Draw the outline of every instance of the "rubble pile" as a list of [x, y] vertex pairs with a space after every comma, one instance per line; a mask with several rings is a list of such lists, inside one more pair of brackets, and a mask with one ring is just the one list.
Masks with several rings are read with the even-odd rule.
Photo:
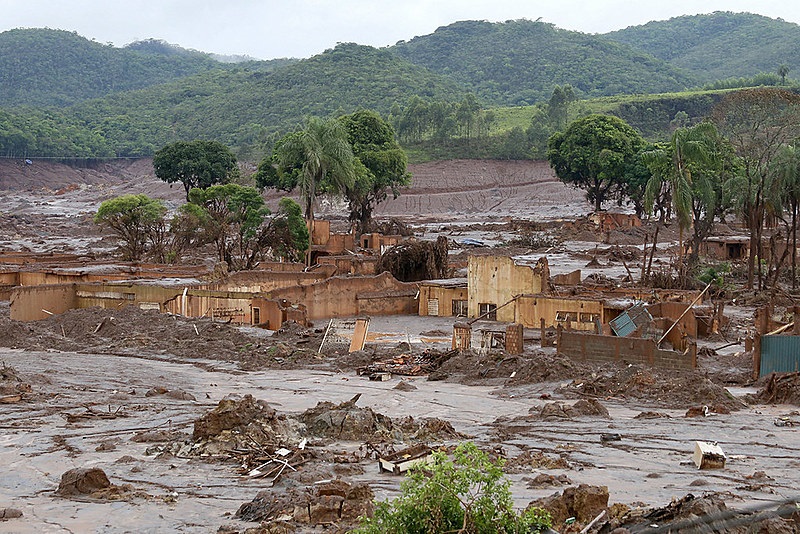
[[32, 390], [31, 386], [20, 378], [14, 368], [7, 366], [4, 362], [0, 368], [0, 404], [6, 404], [15, 403], [21, 401], [25, 396], [30, 394]]
[[649, 404], [676, 409], [686, 409], [693, 406], [716, 406], [729, 411], [739, 410], [746, 405], [723, 387], [712, 382], [700, 372], [668, 372], [637, 365], [622, 366], [606, 365], [590, 374], [576, 377], [567, 385], [559, 388], [555, 391], [568, 397], [621, 398], [634, 398]]
[[595, 486], [584, 484], [577, 486], [570, 486], [560, 493], [557, 492], [547, 497], [530, 502], [528, 507], [541, 507], [548, 511], [552, 516], [554, 527], [558, 528], [569, 518], [575, 518], [576, 524], [587, 524], [604, 511], [608, 510], [608, 504], [609, 494], [607, 486]]
[[103, 470], [97, 467], [87, 468], [83, 467], [71, 469], [63, 473], [57, 490], [56, 494], [62, 497], [74, 499], [119, 500], [130, 500], [134, 498], [150, 498], [151, 496], [145, 492], [135, 489], [131, 484], [116, 485], [112, 484]]
[[779, 374], [773, 373], [770, 375], [764, 388], [759, 391], [755, 396], [755, 400], [759, 403], [768, 404], [785, 404], [800, 405], [800, 373], [793, 373]]
[[236, 513], [235, 517], [244, 521], [261, 522], [261, 527], [267, 532], [294, 532], [303, 527], [323, 526], [344, 529], [358, 525], [358, 517], [372, 513], [374, 494], [366, 483], [352, 483], [339, 479], [335, 479], [307, 486], [298, 485], [279, 489], [268, 489], [260, 491], [252, 501], [241, 505]]
[[441, 367], [443, 363], [459, 353], [455, 350], [440, 352], [432, 349], [428, 349], [418, 354], [406, 353], [395, 356], [387, 360], [374, 362], [362, 367], [356, 368], [356, 373], [360, 375], [370, 375], [376, 373], [388, 373], [406, 376], [414, 376], [427, 375]]
[[53, 315], [42, 321], [24, 322], [14, 321], [5, 316], [0, 319], [0, 330], [8, 333], [0, 338], [0, 346], [37, 350], [77, 351], [101, 354], [158, 353], [168, 352], [179, 357], [200, 357], [213, 360], [238, 361], [244, 351], [265, 352], [270, 348], [263, 339], [252, 337], [234, 326], [205, 318], [193, 319], [165, 314], [152, 310], [142, 310], [134, 305], [115, 310], [105, 309], [99, 307], [69, 310], [61, 314]]

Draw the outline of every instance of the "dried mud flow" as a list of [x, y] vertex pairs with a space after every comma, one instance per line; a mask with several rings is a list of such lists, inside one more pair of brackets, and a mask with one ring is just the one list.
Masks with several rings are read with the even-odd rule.
[[[0, 302], [0, 532], [347, 532], [381, 500], [398, 496], [402, 477], [379, 471], [377, 458], [420, 443], [446, 452], [468, 439], [495, 458], [503, 458], [517, 509], [536, 503], [551, 509], [561, 532], [578, 532], [603, 510], [607, 514], [592, 529], [606, 533], [619, 526], [638, 527], [726, 514], [748, 524], [713, 527], [720, 531], [797, 532], [792, 509], [778, 517], [736, 512], [769, 507], [796, 497], [799, 487], [800, 378], [795, 373], [752, 383], [752, 356], [735, 343], [752, 326], [753, 308], [738, 304], [725, 307], [731, 321], [721, 335], [700, 341], [699, 370], [675, 374], [637, 365], [597, 365], [575, 362], [539, 345], [538, 332], [525, 332], [525, 353], [514, 356], [498, 350], [451, 352], [452, 318], [401, 316], [372, 318], [366, 349], [354, 353], [319, 351], [325, 324], [303, 327], [290, 322], [275, 332], [128, 308], [74, 310], [29, 324], [10, 320], [8, 302]], [[462, 269], [468, 254], [506, 254], [534, 258], [547, 254], [553, 274], [581, 268], [590, 278], [620, 283], [629, 267], [636, 270], [645, 229], [599, 235], [579, 219], [590, 209], [579, 193], [558, 183], [543, 163], [452, 161], [413, 166], [414, 187], [376, 210], [381, 217], [396, 217], [428, 241], [444, 235], [453, 243], [449, 265]], [[149, 160], [119, 161], [81, 170], [49, 163], [0, 161], [0, 249], [75, 253], [91, 259], [112, 258], [113, 244], [89, 222], [100, 201], [124, 193], [147, 193], [177, 207], [184, 193], [155, 180]], [[727, 455], [724, 469], [698, 470], [692, 458], [697, 440], [717, 443]], [[344, 222], [340, 207], [325, 203], [320, 212]], [[486, 247], [468, 248], [460, 244], [466, 237], [482, 241]], [[668, 240], [656, 261], [669, 262]]]

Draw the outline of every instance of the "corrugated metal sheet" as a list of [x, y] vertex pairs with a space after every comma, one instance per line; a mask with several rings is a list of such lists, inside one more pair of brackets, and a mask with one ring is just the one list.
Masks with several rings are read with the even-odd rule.
[[764, 376], [772, 372], [780, 373], [800, 371], [800, 336], [778, 335], [770, 335], [761, 337], [761, 359], [759, 375]]
[[612, 331], [619, 337], [626, 337], [632, 334], [640, 327], [647, 325], [653, 321], [652, 317], [645, 307], [645, 303], [638, 303], [633, 306], [609, 322]]

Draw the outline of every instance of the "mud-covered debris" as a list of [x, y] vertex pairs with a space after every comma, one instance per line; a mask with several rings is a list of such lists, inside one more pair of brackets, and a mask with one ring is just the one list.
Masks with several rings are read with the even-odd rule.
[[469, 437], [456, 431], [450, 422], [437, 418], [423, 418], [415, 419], [411, 416], [407, 416], [397, 421], [394, 426], [403, 432], [405, 439], [409, 439], [421, 441], [426, 441], [450, 439], [460, 439]]
[[504, 463], [504, 471], [509, 474], [515, 474], [530, 473], [539, 469], [571, 469], [569, 462], [562, 457], [556, 456], [548, 455], [540, 451], [526, 451], [517, 456], [509, 459]]
[[428, 349], [418, 354], [406, 353], [395, 356], [387, 360], [372, 363], [366, 366], [357, 369], [357, 374], [362, 375], [371, 375], [377, 373], [390, 373], [395, 375], [416, 376], [429, 374], [441, 367], [443, 363], [458, 354], [457, 350], [441, 352], [434, 350]]
[[27, 394], [31, 393], [32, 389], [30, 385], [22, 381], [14, 368], [6, 365], [4, 361], [0, 369], [0, 404], [9, 404], [18, 402], [24, 398]]
[[597, 399], [580, 399], [572, 405], [559, 402], [553, 402], [545, 404], [538, 413], [539, 417], [543, 419], [572, 419], [584, 416], [593, 416], [607, 418], [611, 418], [606, 408]]
[[800, 373], [792, 373], [780, 374], [774, 373], [770, 374], [765, 387], [758, 392], [755, 396], [758, 403], [769, 404], [785, 404], [800, 405]]
[[214, 438], [224, 431], [245, 427], [256, 420], [269, 420], [275, 417], [277, 411], [262, 400], [256, 400], [249, 394], [240, 400], [226, 399], [221, 400], [215, 408], [195, 421], [193, 435], [194, 440]]
[[414, 384], [409, 381], [405, 380], [401, 380], [395, 385], [393, 389], [400, 391], [407, 391], [405, 392], [417, 390], [417, 388]]
[[181, 389], [176, 389], [172, 390], [162, 386], [156, 386], [145, 392], [145, 397], [165, 396], [166, 397], [178, 400], [189, 400], [193, 401], [197, 400], [195, 396]]
[[348, 400], [337, 405], [327, 401], [318, 403], [315, 407], [308, 409], [300, 416], [300, 420], [305, 424], [309, 434], [316, 437], [363, 441], [388, 437], [392, 429], [392, 422], [389, 417], [376, 413], [369, 407], [357, 407], [356, 403], [360, 397], [359, 394]]
[[360, 516], [372, 514], [374, 494], [366, 483], [350, 483], [341, 479], [337, 479], [308, 486], [294, 486], [283, 489], [271, 489], [260, 491], [251, 502], [241, 505], [236, 514], [236, 518], [246, 521], [254, 521], [270, 523], [276, 522], [297, 528], [303, 525], [333, 524], [343, 526], [356, 524]]
[[601, 512], [608, 509], [608, 501], [609, 495], [607, 486], [594, 486], [582, 484], [576, 487], [572, 486], [567, 488], [561, 493], [555, 493], [550, 496], [532, 502], [527, 506], [530, 508], [535, 506], [543, 508], [551, 513], [554, 525], [561, 525], [567, 518], [574, 517], [579, 525], [590, 522]]
[[111, 487], [111, 483], [106, 474], [102, 469], [96, 467], [92, 468], [77, 468], [71, 469], [63, 473], [57, 490], [57, 494], [64, 496], [86, 495], [91, 494], [103, 489]]
[[541, 489], [551, 487], [563, 486], [572, 484], [572, 481], [567, 476], [562, 474], [556, 475], [545, 473], [541, 473], [532, 478], [528, 477], [523, 479], [526, 483], [528, 489]]
[[14, 508], [0, 508], [0, 521], [18, 518], [22, 517], [23, 515], [22, 511]]

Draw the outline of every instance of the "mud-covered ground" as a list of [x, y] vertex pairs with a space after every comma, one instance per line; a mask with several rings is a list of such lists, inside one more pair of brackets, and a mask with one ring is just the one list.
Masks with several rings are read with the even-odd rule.
[[[746, 294], [725, 309], [731, 321], [720, 335], [700, 341], [699, 370], [689, 373], [665, 373], [642, 367], [579, 364], [539, 346], [537, 331], [526, 332], [526, 352], [513, 356], [500, 351], [449, 353], [453, 319], [409, 316], [372, 318], [366, 349], [355, 353], [319, 349], [325, 322], [306, 328], [290, 324], [278, 333], [139, 310], [75, 310], [34, 323], [10, 321], [7, 302], [0, 305], [0, 532], [245, 532], [345, 532], [374, 501], [397, 496], [401, 477], [379, 472], [376, 457], [418, 443], [449, 448], [468, 438], [492, 455], [505, 458], [516, 507], [581, 484], [608, 487], [608, 503], [618, 503], [615, 518], [666, 506], [676, 499], [710, 494], [734, 508], [766, 505], [794, 497], [800, 484], [798, 452], [800, 380], [753, 383], [750, 379], [751, 358], [737, 342], [752, 325], [752, 308]], [[469, 253], [508, 253], [523, 259], [547, 255], [554, 273], [576, 269], [622, 284], [629, 268], [636, 273], [645, 228], [601, 236], [584, 224], [565, 231], [563, 221], [589, 211], [580, 194], [559, 184], [539, 163], [448, 162], [411, 169], [418, 178], [413, 189], [378, 211], [403, 218], [424, 238], [446, 235], [453, 241], [452, 265], [462, 265]], [[149, 162], [118, 162], [103, 169], [69, 169], [34, 162], [33, 166], [0, 167], [0, 246], [4, 249], [86, 253], [99, 258], [113, 254], [113, 244], [89, 222], [98, 202], [124, 192], [143, 192], [180, 205], [184, 192], [154, 180]], [[692, 460], [695, 440], [717, 442], [728, 456], [725, 469], [698, 471]], [[70, 488], [61, 475], [74, 468], [101, 468], [108, 480], [96, 477]], [[425, 369], [420, 376], [393, 374], [388, 381], [370, 380], [364, 369]], [[489, 246], [473, 249], [460, 244], [467, 236]], [[669, 262], [668, 240], [658, 261]], [[322, 206], [337, 217], [336, 206]]]

